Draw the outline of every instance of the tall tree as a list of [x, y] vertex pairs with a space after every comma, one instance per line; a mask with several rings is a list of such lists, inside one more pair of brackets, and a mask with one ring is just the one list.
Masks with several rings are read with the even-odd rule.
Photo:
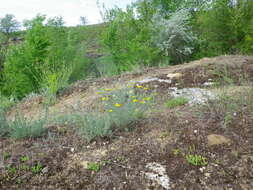
[[5, 36], [6, 34], [7, 39], [9, 39], [12, 33], [18, 31], [20, 27], [20, 25], [18, 21], [16, 20], [14, 15], [10, 14], [6, 14], [5, 17], [1, 18], [0, 21], [0, 32], [2, 32]]

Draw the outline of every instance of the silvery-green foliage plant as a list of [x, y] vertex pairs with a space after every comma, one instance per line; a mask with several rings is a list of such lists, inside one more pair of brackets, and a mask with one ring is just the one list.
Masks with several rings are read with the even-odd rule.
[[153, 18], [153, 30], [154, 34], [152, 39], [155, 45], [158, 46], [162, 53], [169, 57], [174, 63], [181, 63], [187, 59], [193, 52], [194, 47], [193, 44], [197, 39], [190, 29], [189, 25], [189, 21], [190, 15], [188, 10], [183, 9], [171, 14], [168, 19], [163, 18], [158, 12]]

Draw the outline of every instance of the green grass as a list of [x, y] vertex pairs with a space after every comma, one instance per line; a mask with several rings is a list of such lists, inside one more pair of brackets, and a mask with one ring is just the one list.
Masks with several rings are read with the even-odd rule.
[[99, 171], [101, 168], [101, 164], [100, 163], [90, 162], [92, 163], [88, 163], [88, 168], [87, 169], [95, 172], [99, 172]]
[[166, 102], [165, 104], [167, 108], [172, 109], [176, 107], [184, 105], [188, 103], [188, 100], [186, 98], [182, 97], [178, 97], [171, 99]]
[[186, 159], [189, 164], [196, 166], [204, 166], [208, 165], [208, 162], [206, 158], [200, 155], [196, 155], [195, 153], [195, 155], [189, 154], [190, 155], [186, 155]]

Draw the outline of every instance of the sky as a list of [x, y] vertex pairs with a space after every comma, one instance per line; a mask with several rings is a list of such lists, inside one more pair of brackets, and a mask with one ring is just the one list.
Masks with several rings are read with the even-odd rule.
[[[13, 14], [17, 20], [21, 22], [26, 19], [30, 19], [34, 17], [39, 13], [47, 15], [49, 17], [62, 16], [65, 22], [65, 25], [70, 26], [74, 26], [80, 23], [80, 16], [84, 16], [88, 19], [88, 24], [93, 24], [98, 23], [102, 20], [100, 15], [99, 10], [96, 4], [96, 0], [0, 0], [0, 18], [7, 14]], [[104, 3], [107, 8], [112, 8], [116, 6], [123, 8], [128, 4], [136, 0], [100, 0], [100, 4]]]

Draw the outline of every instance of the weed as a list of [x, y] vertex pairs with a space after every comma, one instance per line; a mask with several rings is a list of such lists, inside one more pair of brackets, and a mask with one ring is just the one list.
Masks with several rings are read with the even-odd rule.
[[31, 171], [34, 173], [40, 173], [41, 172], [43, 168], [41, 164], [39, 163], [37, 163], [37, 164], [32, 167], [31, 166]]
[[188, 100], [186, 98], [182, 97], [177, 97], [169, 100], [165, 103], [166, 107], [169, 107], [167, 108], [172, 109], [176, 107], [184, 105], [188, 103]]
[[186, 155], [186, 160], [187, 160], [189, 164], [196, 166], [206, 166], [208, 163], [206, 158], [200, 155], [196, 155], [195, 153], [195, 155], [189, 154], [190, 155]]
[[21, 162], [24, 162], [29, 161], [30, 158], [27, 156], [22, 156], [20, 159]]
[[7, 168], [8, 173], [15, 174], [17, 172], [17, 168], [9, 166]]
[[99, 163], [94, 162], [90, 162], [89, 164], [88, 162], [88, 170], [94, 171], [95, 172], [99, 172], [101, 168], [101, 164]]
[[181, 150], [179, 149], [174, 149], [172, 152], [174, 156], [178, 156], [181, 152]]
[[[197, 107], [196, 113], [200, 113], [200, 116], [211, 121], [218, 121], [221, 126], [222, 127], [226, 128], [236, 122], [238, 118], [243, 117], [247, 118], [252, 113], [253, 109], [253, 97], [252, 88], [246, 87], [236, 87], [236, 88], [231, 86], [231, 87], [223, 89], [222, 90], [217, 96], [217, 99], [213, 100], [208, 100], [206, 104], [202, 105], [199, 107]], [[236, 92], [231, 92], [231, 91], [235, 91]]]

